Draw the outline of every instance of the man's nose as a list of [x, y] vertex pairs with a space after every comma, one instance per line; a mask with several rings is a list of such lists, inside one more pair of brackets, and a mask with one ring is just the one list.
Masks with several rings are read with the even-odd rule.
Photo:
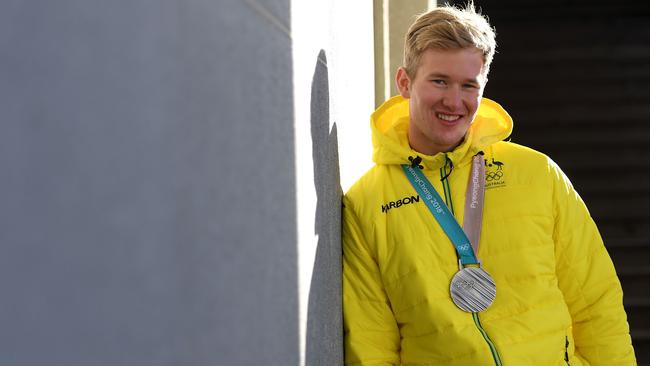
[[461, 92], [459, 88], [455, 86], [450, 86], [452, 87], [447, 88], [443, 96], [442, 101], [444, 106], [453, 110], [460, 108], [462, 105], [462, 101]]

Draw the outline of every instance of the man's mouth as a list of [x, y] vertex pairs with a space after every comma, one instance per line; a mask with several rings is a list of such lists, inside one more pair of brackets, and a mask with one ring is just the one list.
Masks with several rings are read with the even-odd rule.
[[436, 115], [439, 119], [450, 122], [453, 122], [457, 120], [462, 116], [458, 115], [454, 115], [439, 113], [436, 114]]

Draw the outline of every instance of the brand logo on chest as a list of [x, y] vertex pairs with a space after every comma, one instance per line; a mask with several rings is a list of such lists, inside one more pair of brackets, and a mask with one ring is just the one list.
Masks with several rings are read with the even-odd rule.
[[420, 201], [420, 196], [418, 195], [416, 196], [405, 197], [396, 201], [391, 201], [381, 205], [382, 214], [383, 213], [387, 213], [390, 209], [394, 208], [398, 208], [404, 205], [415, 203]]

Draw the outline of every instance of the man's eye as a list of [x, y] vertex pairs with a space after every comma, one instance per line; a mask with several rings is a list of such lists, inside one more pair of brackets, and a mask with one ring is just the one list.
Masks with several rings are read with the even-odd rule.
[[430, 81], [437, 85], [446, 85], [446, 84], [445, 80], [439, 79], [434, 79]]
[[463, 87], [467, 89], [478, 89], [478, 86], [474, 84], [464, 84]]

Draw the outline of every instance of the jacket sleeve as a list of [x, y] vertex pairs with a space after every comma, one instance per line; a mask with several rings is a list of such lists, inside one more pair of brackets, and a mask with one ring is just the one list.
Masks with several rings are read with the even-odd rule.
[[345, 365], [400, 365], [399, 357], [400, 337], [397, 325], [385, 291], [382, 282], [375, 252], [371, 248], [366, 238], [368, 233], [364, 233], [357, 217], [350, 206], [350, 202], [345, 199], [342, 214], [343, 274], [343, 299], [345, 342]]
[[591, 365], [637, 365], [629, 333], [629, 328], [622, 300], [623, 296], [622, 289], [611, 260], [604, 246], [598, 230], [585, 205], [567, 178], [556, 164], [551, 161], [549, 168], [553, 182], [553, 206], [555, 219], [554, 236], [559, 286], [564, 296], [572, 318], [572, 331], [577, 357], [581, 357]]

